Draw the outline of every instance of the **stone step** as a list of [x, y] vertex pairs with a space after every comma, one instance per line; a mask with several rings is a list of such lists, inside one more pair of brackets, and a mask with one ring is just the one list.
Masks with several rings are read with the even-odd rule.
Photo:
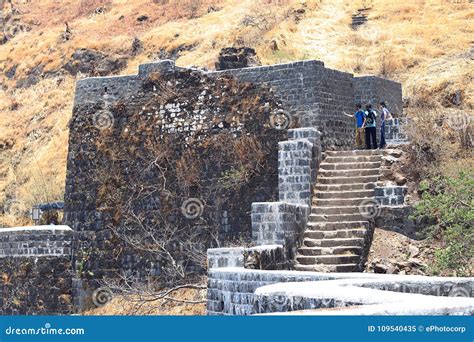
[[366, 169], [370, 169], [374, 168], [379, 169], [381, 165], [381, 161], [376, 161], [378, 162], [346, 162], [330, 163], [324, 162], [320, 164], [320, 170], [345, 170]]
[[370, 176], [379, 176], [380, 174], [380, 169], [378, 168], [374, 168], [372, 169], [362, 169], [340, 170], [328, 170], [320, 169], [319, 174], [322, 177], [349, 177]]
[[316, 191], [313, 199], [313, 203], [320, 203], [318, 202], [324, 200], [347, 199], [353, 199], [370, 197], [374, 197], [374, 190], [360, 190], [356, 191]]
[[304, 233], [305, 241], [304, 239], [304, 244], [310, 247], [318, 246], [317, 239], [323, 239], [346, 238], [361, 238], [365, 236], [368, 230], [361, 228], [358, 229], [350, 229], [326, 231], [322, 230], [306, 230]]
[[[362, 247], [360, 246], [351, 246], [329, 247], [318, 247], [308, 246], [306, 247], [311, 247], [310, 249], [306, 249], [306, 250], [310, 250], [312, 252], [304, 252], [300, 254], [305, 255], [315, 255], [313, 256], [322, 255], [334, 255], [338, 254], [343, 255], [360, 255], [362, 252]], [[305, 253], [311, 253], [309, 254], [303, 254]]]
[[[322, 215], [327, 215], [348, 214], [356, 214], [360, 213], [360, 208], [357, 204], [353, 206], [344, 206], [322, 207], [312, 207], [311, 210], [311, 214]], [[365, 201], [367, 199], [361, 199], [361, 203]]]
[[356, 214], [333, 214], [329, 215], [317, 214], [310, 214], [309, 217], [309, 223], [319, 223], [332, 222], [330, 223], [336, 222], [357, 221], [367, 221], [367, 218], [366, 218], [359, 213], [354, 213]]
[[349, 206], [358, 206], [362, 203], [370, 198], [373, 198], [373, 196], [365, 196], [367, 197], [347, 198], [318, 198], [313, 200], [313, 206], [314, 208], [319, 207], [326, 207]]
[[365, 150], [359, 150], [339, 151], [327, 151], [325, 152], [326, 156], [334, 157], [351, 156], [365, 156], [382, 155], [382, 151], [374, 149], [368, 150], [363, 149]]
[[364, 244], [365, 239], [363, 238], [358, 238], [355, 237], [351, 238], [339, 238], [327, 239], [313, 240], [314, 244], [316, 244], [312, 247], [335, 247], [356, 246], [363, 246]]
[[365, 183], [375, 183], [379, 180], [379, 175], [377, 174], [378, 175], [358, 176], [354, 176], [346, 177], [348, 176], [332, 177], [328, 176], [330, 175], [324, 176], [318, 176], [318, 178], [317, 182], [323, 184], [342, 184]]
[[381, 155], [371, 155], [367, 156], [342, 156], [338, 157], [330, 156], [326, 157], [323, 162], [326, 163], [345, 163], [366, 162], [377, 162], [381, 161]]
[[352, 191], [372, 190], [378, 185], [375, 183], [362, 183], [340, 184], [325, 184], [317, 183], [315, 186], [315, 190], [318, 190], [318, 192], [328, 191], [329, 192]]
[[324, 231], [329, 231], [347, 229], [363, 228], [368, 229], [369, 227], [369, 221], [348, 221], [346, 222], [309, 222], [307, 226], [307, 231], [315, 230]]
[[353, 264], [331, 265], [324, 265], [320, 264], [312, 265], [305, 265], [297, 264], [294, 268], [299, 271], [325, 272], [358, 272], [359, 268], [358, 264]]
[[[334, 265], [347, 264], [353, 263], [356, 264], [360, 260], [360, 256], [356, 255], [322, 255], [318, 256], [308, 255], [297, 255], [296, 259], [298, 263], [303, 265], [324, 264]], [[301, 248], [300, 251], [301, 252], [304, 248]]]

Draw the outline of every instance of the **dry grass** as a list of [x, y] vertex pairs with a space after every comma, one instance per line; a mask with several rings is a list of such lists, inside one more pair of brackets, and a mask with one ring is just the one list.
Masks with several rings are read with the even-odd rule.
[[[151, 302], [145, 302], [131, 298], [117, 297], [112, 299], [109, 303], [99, 308], [87, 311], [83, 314], [88, 315], [97, 315], [101, 316], [122, 315], [205, 315], [206, 311], [205, 303], [191, 304], [167, 300], [159, 300]], [[184, 289], [180, 289], [174, 292], [173, 297], [179, 300], [196, 301], [204, 300], [206, 297], [206, 290]]]
[[[22, 33], [6, 44], [0, 46], [0, 82], [9, 88], [0, 90], [0, 145], [4, 142], [13, 143], [12, 147], [0, 149], [0, 207], [6, 198], [16, 198], [23, 213], [35, 202], [62, 198], [67, 148], [67, 123], [71, 114], [74, 79], [66, 76], [58, 86], [59, 78], [47, 79], [26, 90], [14, 90], [15, 82], [26, 75], [31, 68], [41, 64], [45, 71], [54, 71], [63, 66], [74, 50], [81, 47], [98, 49], [108, 54], [128, 55], [133, 38], [138, 37], [144, 43], [144, 50], [140, 55], [129, 58], [126, 73], [135, 73], [138, 65], [149, 60], [160, 50], [171, 51], [183, 46], [189, 47], [182, 52], [176, 64], [186, 66], [213, 67], [220, 49], [231, 45], [246, 44], [255, 48], [262, 62], [268, 64], [300, 59], [321, 59], [330, 67], [354, 73], [383, 75], [402, 82], [412, 111], [420, 107], [439, 108], [448, 105], [450, 96], [458, 91], [462, 93], [462, 110], [472, 112], [474, 107], [473, 60], [468, 56], [474, 30], [474, 7], [466, 1], [430, 0], [407, 0], [395, 2], [387, 0], [290, 0], [286, 1], [222, 0], [150, 0], [142, 1], [108, 0], [55, 1], [51, 0], [36, 0], [34, 6], [30, 2], [16, 1], [21, 19], [31, 27], [31, 31]], [[352, 14], [360, 7], [371, 7], [368, 12], [369, 22], [357, 31], [352, 31], [349, 26]], [[72, 31], [71, 40], [64, 42], [59, 39], [67, 21]], [[14, 80], [8, 80], [3, 72], [17, 64], [17, 72]], [[0, 221], [0, 226], [15, 224], [15, 215], [7, 223]], [[149, 16], [147, 21], [136, 20], [141, 15]], [[304, 10], [304, 14], [298, 16], [294, 10]], [[273, 50], [274, 42], [279, 47]]]

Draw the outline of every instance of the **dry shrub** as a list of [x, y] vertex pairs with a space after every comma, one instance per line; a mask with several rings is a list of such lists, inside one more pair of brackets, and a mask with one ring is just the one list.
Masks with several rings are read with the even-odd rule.
[[423, 112], [418, 112], [416, 117], [412, 117], [413, 122], [407, 126], [407, 133], [411, 142], [407, 150], [407, 161], [403, 168], [404, 173], [409, 175], [411, 179], [417, 182], [429, 175], [432, 169], [440, 160], [443, 148], [443, 142], [440, 138], [442, 131], [441, 127], [442, 119], [441, 113], [434, 111], [427, 111]]
[[419, 108], [414, 112], [410, 113], [412, 122], [407, 125], [407, 133], [411, 142], [407, 149], [408, 159], [404, 166], [404, 170], [411, 176], [413, 180], [418, 181], [434, 175], [443, 174], [451, 174], [453, 170], [460, 167], [464, 169], [466, 165], [472, 165], [473, 156], [472, 139], [473, 135], [472, 116], [460, 111], [445, 109], [423, 109]]
[[92, 14], [97, 10], [111, 4], [111, 0], [82, 0], [77, 3], [76, 17], [86, 16]]
[[166, 12], [167, 16], [171, 19], [176, 19], [185, 18], [192, 19], [197, 18], [206, 13], [212, 9], [217, 9], [217, 5], [222, 1], [216, 0], [153, 0], [154, 4], [162, 5]]

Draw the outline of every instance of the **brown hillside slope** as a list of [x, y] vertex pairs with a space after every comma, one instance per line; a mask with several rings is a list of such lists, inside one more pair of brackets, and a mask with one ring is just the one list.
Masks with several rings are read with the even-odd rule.
[[[403, 82], [410, 113], [421, 107], [437, 108], [452, 107], [454, 111], [472, 111], [474, 102], [472, 37], [474, 32], [474, 6], [467, 1], [429, 0], [399, 1], [380, 0], [364, 1], [336, 0], [262, 1], [176, 0], [162, 1], [90, 0], [72, 1], [35, 0], [34, 4], [25, 0], [12, 0], [13, 9], [6, 3], [3, 12], [6, 33], [18, 30], [0, 49], [0, 207], [5, 212], [0, 217], [0, 226], [23, 224], [29, 208], [35, 203], [62, 199], [65, 178], [68, 131], [67, 126], [71, 113], [75, 78], [83, 76], [72, 76], [62, 68], [78, 48], [95, 49], [109, 56], [126, 58], [127, 66], [119, 74], [135, 73], [138, 64], [158, 58], [175, 57], [178, 65], [212, 67], [221, 48], [236, 45], [255, 47], [261, 61], [266, 64], [302, 59], [320, 59], [329, 67], [359, 74], [373, 74], [387, 76]], [[359, 8], [367, 8], [368, 23], [355, 31], [350, 29], [351, 17]], [[132, 54], [132, 42], [135, 36], [143, 43], [143, 49]]]

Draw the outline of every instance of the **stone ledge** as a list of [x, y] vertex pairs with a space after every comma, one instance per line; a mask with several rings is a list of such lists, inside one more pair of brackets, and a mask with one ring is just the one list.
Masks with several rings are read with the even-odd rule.
[[[300, 310], [331, 309], [340, 308], [331, 314], [340, 315], [344, 314], [355, 315], [363, 314], [367, 315], [382, 314], [388, 315], [425, 314], [457, 314], [472, 315], [474, 311], [474, 300], [473, 296], [474, 278], [452, 278], [409, 276], [386, 276], [379, 275], [374, 279], [351, 279], [315, 282], [283, 283], [269, 285], [258, 288], [255, 292], [253, 311], [258, 313], [299, 311]], [[315, 315], [323, 315], [329, 312], [324, 310], [310, 311]], [[460, 295], [464, 298], [456, 297]]]
[[46, 231], [57, 232], [61, 231], [68, 232], [73, 232], [73, 230], [68, 226], [63, 225], [55, 226], [49, 225], [51, 226], [30, 226], [20, 227], [4, 228], [0, 228], [0, 234], [8, 233], [21, 232], [30, 231], [34, 233], [35, 232], [39, 231], [43, 232]]
[[[367, 273], [327, 273], [283, 270], [277, 271], [244, 269], [244, 268], [209, 269], [208, 288], [208, 315], [249, 315], [259, 313], [271, 313], [286, 305], [286, 310], [309, 310], [319, 308], [332, 308], [331, 314], [356, 314], [359, 310], [378, 310], [384, 307], [374, 307], [383, 300], [387, 308], [397, 304], [399, 309], [407, 308], [410, 315], [420, 308], [410, 305], [413, 298], [424, 305], [437, 300], [443, 302], [427, 313], [432, 314], [447, 314], [472, 312], [474, 299], [464, 298], [458, 299], [453, 296], [473, 296], [474, 278], [452, 278], [417, 276], [384, 275]], [[328, 311], [311, 311], [309, 314], [324, 314]], [[457, 301], [456, 305], [449, 306], [453, 300]], [[469, 302], [471, 309], [462, 303]], [[290, 314], [303, 314], [300, 312], [293, 312]], [[348, 305], [356, 307], [345, 309]], [[379, 314], [391, 314], [380, 311]], [[416, 292], [416, 294], [401, 292]], [[256, 304], [261, 305], [259, 310]], [[449, 298], [439, 296], [451, 296]], [[392, 314], [398, 314], [395, 310]]]
[[69, 226], [29, 226], [27, 227], [17, 227], [0, 229], [0, 258], [16, 257], [17, 258], [40, 257], [46, 257], [50, 256], [54, 257], [65, 256], [71, 257], [72, 253], [72, 245], [74, 236], [74, 232]]

